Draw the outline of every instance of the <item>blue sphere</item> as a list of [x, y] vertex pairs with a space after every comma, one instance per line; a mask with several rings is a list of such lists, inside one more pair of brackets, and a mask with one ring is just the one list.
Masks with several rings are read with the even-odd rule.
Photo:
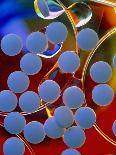
[[38, 6], [43, 16], [45, 17], [49, 16], [49, 10], [48, 5], [46, 0], [38, 0]]
[[113, 62], [114, 67], [116, 68], [116, 55], [114, 55]]
[[74, 120], [73, 112], [67, 107], [65, 106], [62, 106], [58, 107], [56, 110], [55, 108], [54, 116], [56, 121], [59, 125], [60, 126], [63, 128], [67, 128], [71, 126], [73, 124]]
[[73, 126], [69, 128], [69, 130], [68, 128], [64, 134], [64, 142], [68, 147], [73, 148], [79, 148], [80, 147], [85, 143], [86, 137], [84, 132], [80, 126]]
[[52, 102], [50, 103], [54, 102], [59, 98], [60, 94], [61, 90], [60, 92], [60, 87], [59, 86], [55, 81], [51, 80], [47, 80], [43, 82], [39, 87], [39, 94], [42, 100], [46, 102]]
[[9, 56], [14, 56], [20, 53], [22, 49], [22, 41], [20, 37], [18, 35], [14, 34], [8, 34], [2, 38], [1, 43], [1, 48], [4, 53]]
[[73, 149], [65, 149], [67, 150], [63, 151], [61, 155], [81, 155], [77, 150]]
[[27, 141], [33, 144], [37, 144], [43, 141], [45, 137], [45, 132], [44, 131], [43, 124], [40, 124], [42, 123], [35, 121], [33, 121], [29, 123], [25, 126], [24, 131], [24, 136]]
[[92, 111], [94, 110], [88, 107], [82, 107], [78, 109], [75, 114], [75, 119], [76, 123], [84, 129], [89, 129], [90, 128], [95, 124], [96, 120], [96, 115], [94, 111]]
[[116, 136], [116, 119], [113, 123], [112, 128], [112, 130], [115, 136]]
[[5, 117], [4, 122], [4, 126], [6, 130], [7, 131], [12, 134], [17, 134], [21, 133], [24, 128], [25, 124], [26, 124], [25, 117], [19, 113], [17, 112], [12, 112], [10, 113]]
[[85, 96], [83, 92], [80, 88], [75, 86], [72, 86], [66, 89], [65, 90], [63, 94], [63, 103], [67, 106], [72, 109], [76, 109], [82, 106], [84, 102], [85, 98]]
[[99, 39], [97, 33], [93, 30], [89, 28], [84, 28], [86, 29], [82, 29], [77, 35], [77, 36], [76, 40], [78, 45], [82, 50], [86, 50], [87, 51], [91, 50], [96, 47], [97, 44]]
[[23, 111], [28, 113], [32, 113], [38, 110], [40, 106], [40, 104], [41, 102], [38, 94], [32, 91], [28, 91], [26, 92], [25, 92], [20, 96], [19, 101], [19, 106], [21, 109]]
[[60, 138], [64, 133], [64, 129], [59, 126], [54, 118], [55, 117], [51, 117], [47, 119], [44, 124], [44, 129], [47, 136], [53, 139]]
[[13, 91], [15, 93], [21, 93], [27, 90], [29, 86], [30, 81], [29, 80], [28, 76], [24, 73], [21, 71], [14, 71], [16, 72], [12, 72], [9, 76], [7, 82], [9, 89]]
[[41, 70], [42, 66], [42, 61], [40, 57], [34, 54], [30, 53], [29, 53], [27, 54], [26, 54], [21, 58], [20, 63], [20, 67], [22, 71], [28, 75], [32, 75], [36, 74]]
[[25, 150], [25, 146], [23, 142], [18, 138], [14, 137], [10, 137], [12, 138], [7, 139], [4, 144], [3, 147], [3, 149], [4, 155], [24, 155]]
[[5, 112], [10, 112], [14, 110], [16, 108], [18, 100], [17, 101], [17, 97], [12, 91], [8, 90], [4, 90], [0, 92], [0, 111]]
[[66, 40], [68, 33], [68, 31], [66, 27], [63, 23], [59, 22], [54, 22], [50, 24], [49, 24], [47, 28], [46, 29], [46, 34], [49, 40], [50, 41], [55, 44], [64, 42]]
[[60, 56], [58, 60], [58, 62], [59, 68], [63, 71], [61, 72], [68, 73], [73, 73], [77, 71], [79, 69], [80, 65], [80, 59], [78, 55], [72, 51], [67, 51], [62, 54]]
[[107, 63], [103, 61], [99, 61], [95, 63], [91, 66], [90, 73], [90, 75], [93, 81], [97, 82], [98, 83], [106, 83], [107, 82], [111, 79], [112, 75], [112, 70], [111, 66]]
[[48, 46], [48, 40], [45, 34], [40, 32], [33, 32], [27, 37], [26, 41], [26, 45], [27, 49], [28, 50], [33, 53], [36, 54], [44, 52], [47, 48]]
[[92, 98], [95, 103], [100, 106], [107, 106], [108, 105], [113, 101], [114, 95], [113, 89], [108, 85], [106, 84], [100, 84], [96, 86], [95, 86], [92, 92]]

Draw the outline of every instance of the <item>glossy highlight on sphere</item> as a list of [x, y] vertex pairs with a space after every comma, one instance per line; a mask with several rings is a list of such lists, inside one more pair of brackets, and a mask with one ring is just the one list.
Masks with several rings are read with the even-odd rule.
[[55, 81], [51, 80], [47, 80], [43, 82], [39, 87], [39, 92], [40, 98], [46, 102], [52, 102], [50, 103], [54, 102], [59, 98], [60, 94], [61, 90], [60, 92], [60, 87], [59, 86]]
[[86, 137], [84, 132], [80, 126], [73, 126], [69, 128], [68, 128], [64, 134], [64, 142], [68, 147], [73, 148], [79, 148], [85, 143]]
[[8, 90], [4, 90], [0, 92], [0, 111], [5, 112], [10, 112], [14, 110], [16, 108], [18, 100], [17, 101], [17, 97], [12, 91]]
[[14, 71], [16, 72], [12, 72], [9, 76], [7, 82], [7, 84], [10, 90], [11, 90], [15, 93], [21, 93], [27, 90], [29, 86], [30, 82], [29, 78], [28, 77], [24, 72], [20, 71]]
[[54, 113], [54, 117], [59, 126], [61, 126], [63, 128], [67, 128], [71, 126], [73, 124], [74, 120], [73, 113], [72, 112], [68, 107], [64, 106], [59, 106], [61, 107], [56, 108]]
[[49, 16], [49, 9], [47, 3], [47, 1], [45, 0], [38, 0], [38, 6], [43, 16], [45, 17]]
[[42, 61], [40, 57], [34, 54], [30, 53], [29, 53], [27, 54], [26, 54], [21, 58], [20, 63], [20, 67], [22, 71], [28, 75], [34, 75], [38, 73], [41, 69], [42, 67]]
[[113, 123], [112, 128], [112, 130], [115, 136], [116, 136], [116, 119]]
[[26, 92], [25, 92], [20, 96], [19, 101], [19, 106], [21, 109], [23, 111], [28, 113], [32, 113], [38, 110], [41, 102], [38, 94], [32, 91], [28, 91]]
[[90, 128], [95, 124], [96, 120], [96, 115], [94, 111], [92, 111], [94, 110], [88, 107], [82, 107], [78, 109], [77, 110], [75, 114], [75, 119], [76, 123], [82, 127], [84, 129], [89, 129]]
[[51, 117], [47, 119], [44, 124], [44, 129], [47, 136], [53, 139], [60, 138], [64, 133], [64, 129], [59, 126], [54, 118], [55, 117]]
[[74, 3], [68, 7], [67, 12], [68, 10], [68, 12], [71, 16], [75, 25], [75, 27], [79, 27], [83, 26], [89, 22], [91, 20], [92, 16], [92, 11], [90, 7], [90, 6], [85, 3], [82, 3], [87, 1], [83, 1], [77, 2], [79, 1], [76, 2], [75, 0], [75, 3]]
[[108, 86], [110, 85], [104, 84], [98, 84], [100, 85], [95, 86], [92, 92], [92, 98], [95, 103], [100, 106], [107, 106], [108, 105], [113, 101], [114, 97], [114, 93], [112, 87]]
[[19, 113], [17, 112], [12, 112], [10, 113], [5, 117], [4, 122], [4, 126], [6, 130], [7, 131], [12, 134], [18, 134], [22, 132], [26, 123], [25, 117]]
[[73, 149], [65, 149], [67, 150], [63, 151], [61, 155], [81, 155], [77, 150]]
[[25, 145], [24, 144], [19, 138], [15, 137], [10, 137], [12, 138], [8, 138], [5, 142], [3, 146], [3, 149], [4, 155], [24, 155], [25, 149]]
[[112, 69], [110, 65], [106, 62], [102, 61], [99, 61], [95, 63], [91, 66], [90, 73], [90, 75], [93, 81], [97, 82], [98, 83], [105, 83], [109, 81], [111, 79], [112, 75]]
[[[40, 0], [35, 0], [34, 2], [34, 6], [36, 14], [41, 18], [46, 19], [54, 19], [58, 17], [64, 13], [65, 11], [58, 3], [53, 0], [48, 0], [47, 2], [47, 6], [45, 3], [44, 7], [39, 7], [38, 3], [39, 1]], [[49, 14], [47, 17], [48, 12], [49, 10]]]
[[91, 50], [96, 47], [97, 44], [99, 39], [97, 33], [93, 30], [89, 28], [84, 28], [86, 29], [82, 29], [78, 34], [76, 40], [78, 45], [80, 49], [88, 51]]
[[63, 103], [67, 106], [72, 109], [76, 109], [82, 106], [84, 102], [85, 96], [83, 92], [80, 88], [75, 86], [72, 86], [66, 89], [65, 90], [63, 94]]
[[26, 46], [28, 51], [35, 54], [42, 53], [47, 49], [48, 45], [48, 40], [45, 34], [41, 32], [33, 32], [27, 37], [26, 42]]
[[9, 56], [14, 56], [20, 53], [22, 49], [22, 41], [20, 37], [18, 35], [14, 34], [8, 34], [4, 36], [1, 41], [1, 48], [4, 53]]
[[30, 122], [25, 126], [24, 131], [24, 136], [27, 141], [33, 144], [37, 144], [43, 141], [45, 137], [45, 132], [44, 131], [43, 124], [39, 122], [35, 121], [31, 121], [33, 122]]
[[67, 51], [62, 54], [60, 56], [58, 60], [58, 64], [60, 69], [65, 73], [73, 73], [77, 71], [79, 69], [80, 65], [80, 59], [78, 55], [72, 51]]
[[46, 29], [46, 34], [49, 40], [50, 41], [55, 44], [64, 42], [66, 40], [68, 33], [68, 31], [66, 27], [63, 23], [59, 22], [54, 22], [50, 24], [49, 24], [47, 28]]

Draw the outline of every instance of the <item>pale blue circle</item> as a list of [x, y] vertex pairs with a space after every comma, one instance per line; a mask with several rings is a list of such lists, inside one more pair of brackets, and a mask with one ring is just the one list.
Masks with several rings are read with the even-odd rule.
[[72, 51], [67, 51], [63, 53], [62, 53], [59, 58], [58, 61], [59, 68], [65, 73], [73, 73], [77, 71], [79, 69], [80, 65], [80, 59], [78, 55]]
[[51, 80], [47, 80], [43, 82], [39, 87], [39, 92], [40, 98], [46, 102], [52, 102], [50, 103], [54, 102], [59, 98], [60, 94], [61, 90], [60, 92], [60, 87], [59, 86], [55, 81]]
[[28, 76], [24, 73], [21, 71], [14, 71], [16, 72], [12, 72], [9, 76], [7, 82], [9, 89], [13, 91], [15, 93], [21, 93], [27, 90], [29, 86], [30, 81], [29, 80]]
[[62, 128], [57, 124], [55, 119], [53, 118], [55, 117], [51, 117], [47, 119], [44, 124], [44, 129], [47, 136], [53, 139], [60, 138], [64, 133], [64, 129]]
[[96, 120], [96, 115], [93, 109], [92, 109], [88, 107], [82, 107], [78, 109], [77, 110], [75, 114], [75, 118], [76, 124], [80, 126], [84, 129], [89, 129], [90, 128], [95, 124]]
[[95, 63], [91, 66], [90, 71], [90, 75], [93, 81], [97, 82], [98, 83], [105, 83], [109, 81], [111, 79], [112, 75], [112, 69], [110, 65], [106, 62], [102, 61], [99, 61]]
[[8, 138], [5, 142], [3, 146], [3, 149], [4, 155], [24, 155], [25, 150], [25, 146], [23, 142], [18, 138], [14, 137], [10, 137], [12, 138]]
[[22, 71], [28, 75], [32, 75], [36, 74], [41, 70], [42, 66], [42, 61], [40, 57], [34, 54], [30, 53], [29, 53], [27, 54], [26, 54], [21, 58], [20, 63], [20, 67]]
[[14, 110], [15, 110], [15, 109], [17, 105], [17, 101], [18, 103], [17, 97], [12, 91], [8, 90], [4, 90], [0, 92], [0, 111], [5, 112], [10, 112]]
[[63, 94], [63, 103], [67, 106], [72, 109], [76, 109], [82, 106], [84, 102], [85, 96], [83, 92], [80, 88], [75, 86], [70, 86], [72, 87], [68, 87], [67, 90], [66, 88]]
[[116, 69], [116, 55], [114, 55], [113, 60], [113, 64]]
[[73, 126], [69, 128], [69, 130], [68, 128], [64, 134], [64, 142], [68, 147], [73, 148], [79, 148], [85, 143], [86, 137], [84, 132], [80, 126]]
[[113, 133], [116, 137], [116, 119], [113, 123], [112, 128]]
[[41, 32], [33, 32], [27, 37], [26, 42], [27, 51], [28, 50], [31, 52], [36, 54], [44, 52], [47, 48], [48, 46], [48, 40], [45, 34]]
[[114, 93], [112, 87], [108, 86], [110, 85], [104, 84], [98, 84], [100, 85], [95, 86], [92, 92], [92, 98], [95, 103], [100, 106], [106, 106], [110, 104], [113, 100], [114, 96]]
[[53, 43], [58, 44], [56, 43], [61, 43], [65, 41], [67, 37], [68, 33], [68, 31], [66, 27], [63, 23], [59, 22], [52, 22], [51, 25], [50, 23], [46, 29], [46, 34], [50, 42], [51, 41]]
[[54, 117], [59, 126], [63, 127], [61, 128], [66, 128], [70, 127], [73, 123], [74, 121], [74, 117], [72, 112], [68, 107], [64, 106], [59, 106], [61, 107], [56, 108], [54, 113]]
[[67, 150], [63, 151], [61, 155], [81, 155], [77, 150], [73, 149], [65, 149]]
[[12, 112], [10, 113], [5, 117], [4, 122], [4, 126], [6, 130], [7, 131], [12, 134], [17, 134], [21, 133], [24, 128], [24, 127], [26, 123], [25, 117], [19, 113], [17, 112]]
[[97, 44], [99, 39], [97, 33], [93, 30], [89, 28], [84, 28], [86, 29], [82, 29], [77, 35], [77, 36], [76, 40], [79, 47], [80, 48], [84, 50], [88, 51], [96, 47]]
[[24, 136], [27, 141], [33, 144], [37, 144], [43, 141], [45, 137], [45, 132], [43, 126], [43, 124], [39, 122], [35, 121], [31, 121], [33, 122], [30, 122], [25, 126], [24, 131]]
[[20, 37], [18, 35], [14, 34], [8, 34], [4, 36], [1, 41], [1, 48], [4, 53], [9, 56], [14, 56], [20, 53], [22, 49], [22, 41]]
[[48, 5], [46, 0], [38, 0], [38, 6], [43, 16], [45, 17], [49, 16], [49, 10]]
[[38, 110], [40, 106], [40, 104], [41, 102], [38, 94], [32, 91], [28, 91], [26, 92], [25, 92], [20, 96], [19, 101], [19, 106], [21, 109], [23, 111], [28, 113], [32, 113]]

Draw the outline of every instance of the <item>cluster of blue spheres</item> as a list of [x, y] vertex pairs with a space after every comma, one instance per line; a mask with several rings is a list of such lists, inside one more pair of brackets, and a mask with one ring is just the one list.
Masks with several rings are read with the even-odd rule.
[[[13, 72], [8, 76], [7, 83], [9, 90], [4, 90], [0, 92], [0, 111], [3, 112], [10, 112], [12, 113], [8, 113], [4, 120], [4, 129], [11, 134], [16, 135], [22, 132], [24, 132], [24, 136], [27, 141], [33, 144], [37, 144], [43, 141], [45, 137], [46, 133], [45, 132], [45, 128], [42, 123], [36, 121], [30, 122], [27, 125], [25, 117], [20, 113], [18, 112], [13, 112], [16, 108], [18, 103], [20, 108], [23, 112], [29, 113], [33, 113], [38, 110], [41, 104], [41, 99], [46, 102], [52, 102], [56, 101], [59, 97], [61, 92], [59, 86], [55, 81], [51, 80], [47, 80], [40, 85], [39, 92], [36, 93], [32, 91], [28, 91], [28, 86], [29, 88], [30, 82], [29, 75], [34, 75], [40, 72], [42, 68], [42, 61], [39, 55], [37, 54], [42, 53], [48, 49], [48, 41], [53, 42], [51, 43], [56, 44], [63, 43], [67, 37], [68, 33], [66, 26], [62, 23], [58, 22], [53, 22], [47, 27], [46, 32], [47, 33], [37, 32], [33, 32], [27, 37], [26, 41], [26, 45], [27, 49], [29, 52], [23, 56], [22, 57], [20, 61], [20, 67], [21, 71], [15, 71]], [[4, 54], [8, 55], [9, 56], [15, 56], [19, 54], [20, 54], [23, 49], [23, 46], [21, 38], [18, 35], [14, 34], [9, 34], [5, 36], [4, 36], [1, 41], [1, 48]], [[19, 139], [15, 137], [10, 138], [5, 141], [4, 145], [4, 149], [3, 150], [5, 155], [23, 155], [25, 150], [25, 147], [23, 142]], [[21, 94], [19, 98], [20, 99], [17, 99], [17, 95], [15, 94]], [[44, 1], [40, 1], [41, 5], [43, 5]], [[64, 132], [64, 129], [60, 129], [62, 130], [58, 132]], [[10, 153], [9, 151], [9, 147], [14, 149], [10, 149]], [[55, 28], [58, 31], [54, 31]], [[56, 123], [56, 129], [58, 125]], [[46, 13], [47, 15], [47, 11], [46, 9]]]
[[[90, 76], [92, 80], [96, 83], [98, 84], [93, 88], [92, 93], [92, 98], [94, 102], [95, 103], [99, 106], [103, 106], [101, 107], [107, 106], [111, 104], [115, 96], [113, 88], [108, 84], [106, 83], [109, 82], [111, 80], [112, 76], [112, 69], [111, 67], [107, 62], [103, 61], [98, 61], [93, 64], [92, 65], [90, 68]], [[112, 127], [112, 131], [115, 136], [116, 136], [116, 121], [114, 121]], [[112, 65], [115, 69], [116, 67], [116, 56], [115, 54], [113, 58], [113, 63]], [[105, 93], [105, 98], [104, 96]]]
[[[60, 106], [54, 110], [54, 115], [46, 120], [44, 124], [44, 129], [47, 136], [51, 138], [56, 139], [62, 137], [63, 137], [63, 140], [66, 145], [72, 149], [65, 150], [62, 154], [65, 155], [65, 154], [67, 155], [71, 153], [75, 155], [78, 154], [76, 155], [81, 154], [77, 151], [73, 149], [79, 148], [83, 145], [84, 145], [86, 138], [85, 131], [83, 130], [93, 127], [93, 126], [96, 122], [96, 115], [93, 109], [92, 109], [88, 107], [82, 107], [85, 97], [83, 91], [79, 88], [75, 86], [72, 86], [64, 90], [62, 98], [65, 105]], [[73, 110], [74, 108], [76, 111], [75, 113]], [[76, 99], [77, 103], [75, 101]]]
[[[112, 69], [111, 67], [107, 62], [103, 61], [97, 61], [99, 62], [95, 62], [91, 67], [90, 70], [90, 74], [91, 78], [94, 82], [98, 84], [98, 85], [95, 86], [92, 91], [92, 98], [94, 102], [95, 103], [100, 106], [106, 106], [112, 103], [112, 102], [114, 98], [114, 92], [112, 88], [112, 87], [105, 83], [109, 82], [110, 79], [111, 81], [112, 75]], [[104, 96], [105, 93], [105, 98]]]
[[[33, 144], [37, 144], [42, 142], [45, 138], [47, 136], [53, 139], [63, 137], [64, 143], [70, 148], [63, 151], [61, 155], [80, 155], [80, 153], [75, 149], [80, 147], [84, 144], [86, 139], [85, 130], [93, 127], [96, 122], [96, 115], [93, 109], [86, 107], [82, 107], [85, 102], [85, 95], [83, 91], [79, 87], [75, 86], [71, 86], [65, 89], [63, 93], [61, 94], [61, 91], [59, 84], [53, 80], [46, 80], [42, 82], [39, 86], [37, 93], [33, 91], [28, 91], [29, 86], [30, 82], [29, 76], [37, 74], [41, 71], [42, 67], [42, 60], [40, 56], [43, 52], [44, 53], [49, 47], [48, 41], [55, 45], [63, 43], [66, 39], [68, 34], [68, 30], [64, 24], [60, 22], [53, 22], [46, 27], [46, 33], [38, 32], [33, 32], [27, 37], [26, 42], [26, 47], [29, 52], [22, 56], [20, 63], [20, 71], [14, 71], [8, 76], [7, 83], [9, 90], [4, 90], [0, 92], [0, 111], [8, 113], [4, 120], [4, 127], [6, 131], [13, 135], [16, 135], [23, 132], [24, 137], [29, 143]], [[107, 63], [103, 61], [98, 61], [91, 66], [90, 71], [90, 75], [92, 80], [98, 84], [98, 85], [93, 88], [92, 94], [92, 98], [95, 103], [100, 106], [107, 106], [113, 101], [114, 95], [113, 89], [107, 84], [104, 84], [111, 79], [112, 75], [112, 71], [111, 66]], [[61, 95], [62, 95], [62, 99], [64, 105], [61, 106], [55, 109], [54, 115], [46, 120], [44, 124], [37, 121], [34, 121], [27, 123], [25, 117], [21, 113], [17, 112], [13, 112], [18, 105], [23, 112], [29, 113], [33, 113], [39, 110], [42, 101], [48, 103], [52, 103], [58, 100]], [[78, 70], [80, 66], [80, 58], [78, 54], [74, 51], [66, 51], [60, 55], [57, 62], [58, 66], [61, 72], [66, 73], [74, 74]], [[76, 38], [76, 42], [81, 50], [89, 51], [96, 47], [99, 39], [97, 34], [93, 29], [85, 28], [79, 32]], [[21, 38], [15, 34], [8, 34], [2, 38], [1, 43], [1, 48], [4, 54], [11, 56], [15, 56], [21, 52], [23, 48], [23, 46]], [[6, 140], [4, 144], [3, 149], [5, 155], [23, 155], [25, 151], [25, 146], [22, 140], [16, 137], [13, 137]], [[39, 8], [41, 12], [45, 17], [49, 16], [49, 9], [45, 0], [40, 0], [38, 4]], [[116, 121], [113, 122], [112, 129], [115, 136], [116, 134]], [[114, 56], [113, 63], [116, 68], [116, 56]], [[20, 95], [18, 100], [16, 93]]]

